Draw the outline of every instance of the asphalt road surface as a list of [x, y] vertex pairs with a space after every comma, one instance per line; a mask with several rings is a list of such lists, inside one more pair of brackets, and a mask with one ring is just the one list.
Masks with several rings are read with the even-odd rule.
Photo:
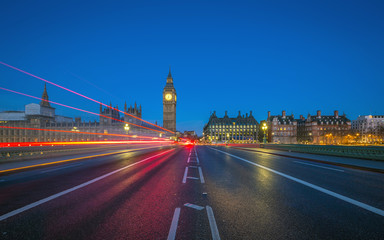
[[154, 148], [139, 149], [107, 155], [97, 154], [93, 157], [11, 172], [0, 175], [0, 239], [272, 239], [384, 239], [384, 174], [339, 167], [279, 156], [224, 147], [202, 146], [163, 146]]

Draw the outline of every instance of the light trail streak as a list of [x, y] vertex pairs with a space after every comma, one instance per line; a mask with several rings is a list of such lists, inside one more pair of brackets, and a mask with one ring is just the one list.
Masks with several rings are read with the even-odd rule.
[[156, 125], [156, 124], [151, 123], [140, 118], [120, 110], [107, 105], [101, 102], [81, 94], [69, 89], [57, 84], [42, 78], [30, 73], [23, 70], [10, 65], [6, 63], [0, 61], [0, 64], [13, 69], [20, 72], [28, 75], [38, 79], [46, 82], [50, 84], [63, 89], [70, 92], [87, 99], [94, 102], [98, 103], [104, 106], [120, 112], [124, 114], [128, 115], [139, 120], [147, 123], [156, 127], [174, 134], [174, 132]]
[[12, 142], [0, 143], [0, 147], [8, 148], [29, 147], [43, 146], [68, 145], [98, 145], [119, 144], [142, 144], [163, 143], [170, 143], [173, 141], [167, 140], [121, 140], [119, 141], [92, 141], [86, 142], [88, 141], [78, 142]]
[[138, 127], [147, 129], [153, 131], [164, 133], [164, 132], [157, 130], [149, 128], [132, 123], [126, 122], [122, 120], [99, 114], [89, 111], [74, 107], [59, 103], [34, 96], [19, 92], [12, 90], [6, 88], [0, 87], [1, 90], [9, 91], [10, 92], [21, 95], [36, 99], [40, 100], [54, 104], [69, 108], [91, 114], [107, 118], [121, 122], [131, 125], [137, 126]]
[[123, 137], [138, 138], [146, 138], [153, 139], [153, 137], [145, 136], [130, 135], [118, 134], [99, 133], [86, 132], [70, 131], [65, 130], [49, 129], [32, 128], [20, 127], [1, 126], [0, 127], [1, 128], [9, 129], [13, 129], [32, 130], [40, 131], [55, 132], [61, 132], [68, 133], [83, 134], [96, 135], [115, 136]]
[[52, 162], [43, 163], [39, 164], [26, 166], [17, 168], [2, 170], [0, 172], [1, 173], [11, 172], [21, 170], [33, 168], [50, 165], [67, 162], [71, 162], [73, 161], [86, 159], [98, 157], [105, 156], [122, 153], [130, 152], [138, 150], [142, 150], [154, 148], [152, 147], [146, 147], [148, 148], [143, 148], [124, 150], [118, 151], [109, 153], [93, 155], [82, 157], [69, 159]]

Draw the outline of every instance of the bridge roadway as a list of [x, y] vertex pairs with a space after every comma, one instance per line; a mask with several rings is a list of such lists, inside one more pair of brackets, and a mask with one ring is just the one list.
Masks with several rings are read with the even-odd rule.
[[[269, 154], [225, 147], [203, 146], [163, 146], [154, 148], [129, 151], [93, 157], [6, 173], [0, 174], [0, 239], [272, 239], [384, 239], [384, 174], [346, 168]], [[76, 154], [72, 156], [64, 158], [76, 158]]]

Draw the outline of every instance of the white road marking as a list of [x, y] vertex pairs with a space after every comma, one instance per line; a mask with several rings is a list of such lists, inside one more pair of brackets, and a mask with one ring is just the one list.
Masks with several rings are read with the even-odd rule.
[[176, 234], [178, 223], [179, 218], [180, 214], [180, 208], [176, 208], [174, 212], [174, 213], [171, 225], [168, 236], [168, 238], [166, 239], [170, 240], [174, 240], [176, 236]]
[[332, 170], [342, 172], [344, 172], [344, 170], [332, 168], [322, 166], [314, 164], [307, 163], [299, 161], [293, 161], [293, 162], [301, 164], [308, 165], [321, 168]]
[[202, 171], [201, 167], [198, 168], [199, 170], [200, 179], [201, 183], [205, 183], [205, 182]]
[[198, 180], [200, 178], [194, 177], [188, 177], [186, 178], [191, 179]]
[[211, 207], [210, 206], [206, 206], [207, 213], [210, 227], [211, 231], [212, 239], [215, 240], [220, 240], [219, 232], [217, 227], [213, 212]]
[[339, 194], [318, 186], [302, 180], [283, 173], [277, 171], [261, 165], [255, 163], [242, 158], [223, 151], [217, 149], [211, 148], [212, 149], [223, 153], [227, 155], [231, 156], [240, 160], [256, 166], [281, 176], [289, 179], [296, 182], [304, 185], [311, 188], [329, 195], [349, 203], [377, 214], [383, 216], [384, 216], [384, 210], [379, 209], [369, 205]]
[[201, 210], [205, 208], [204, 207], [197, 205], [189, 203], [185, 203], [184, 206], [192, 208], [197, 210]]
[[196, 166], [189, 166], [189, 168], [199, 168]]
[[79, 164], [74, 164], [67, 166], [62, 167], [48, 170], [41, 171], [41, 173], [44, 173], [56, 171], [63, 169], [64, 169], [77, 166], [84, 164], [82, 163], [77, 163]]
[[146, 161], [153, 158], [167, 153], [174, 150], [175, 149], [172, 149], [161, 153], [147, 158], [131, 164], [103, 175], [99, 177], [93, 179], [84, 183], [71, 188], [48, 197], [32, 203], [20, 208], [3, 215], [0, 216], [0, 221], [2, 221], [8, 218], [16, 215], [23, 212], [35, 207], [52, 200], [64, 195], [91, 184], [117, 173], [123, 170], [128, 168]]
[[195, 150], [195, 154], [198, 165], [199, 164], [199, 160], [196, 149]]
[[186, 167], [185, 170], [183, 178], [182, 183], [186, 183], [186, 180], [188, 172], [188, 167]]
[[188, 157], [187, 163], [191, 162], [190, 161], [190, 157]]

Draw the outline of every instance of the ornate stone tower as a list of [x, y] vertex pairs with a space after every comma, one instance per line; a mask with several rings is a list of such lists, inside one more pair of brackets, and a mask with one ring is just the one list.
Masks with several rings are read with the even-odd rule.
[[177, 96], [176, 91], [173, 84], [173, 79], [171, 73], [171, 69], [169, 69], [169, 73], [168, 75], [166, 84], [163, 90], [163, 127], [174, 132], [176, 131], [176, 108]]

